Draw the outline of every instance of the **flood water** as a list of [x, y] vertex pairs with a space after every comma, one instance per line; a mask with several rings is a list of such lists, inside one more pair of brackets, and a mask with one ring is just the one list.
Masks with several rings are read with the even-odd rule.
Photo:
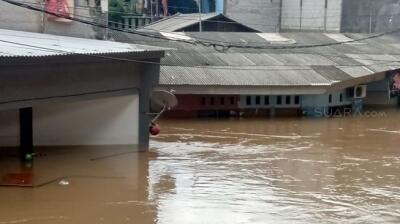
[[400, 111], [386, 110], [386, 116], [321, 119], [288, 118], [282, 119], [202, 120], [165, 120], [161, 122], [162, 134], [151, 140], [151, 151], [146, 153], [135, 153], [128, 147], [37, 149], [44, 154], [34, 160], [30, 169], [22, 165], [16, 166], [11, 155], [0, 157], [0, 176], [23, 171], [32, 174], [35, 188], [0, 187], [0, 224], [29, 223], [173, 223], [181, 224], [194, 223], [375, 223], [400, 223]]

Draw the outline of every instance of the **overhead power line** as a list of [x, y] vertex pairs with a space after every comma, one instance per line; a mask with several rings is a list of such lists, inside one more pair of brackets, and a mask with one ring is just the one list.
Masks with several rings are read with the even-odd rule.
[[[190, 44], [200, 44], [206, 46], [212, 46], [218, 48], [222, 51], [231, 48], [236, 48], [259, 49], [299, 49], [321, 47], [333, 46], [340, 45], [348, 43], [353, 43], [376, 38], [381, 37], [385, 35], [396, 33], [400, 31], [400, 29], [395, 29], [387, 32], [376, 34], [370, 36], [352, 40], [342, 42], [326, 43], [315, 44], [305, 45], [289, 45], [291, 46], [283, 45], [278, 46], [276, 45], [264, 45], [254, 46], [235, 44], [223, 41], [219, 41], [213, 42], [215, 40], [211, 40], [204, 38], [200, 39], [200, 38], [189, 40], [176, 40], [174, 41], [184, 42]], [[61, 15], [44, 9], [34, 7], [27, 4], [21, 3], [16, 2], [12, 0], [1, 0], [13, 5], [29, 9], [30, 10], [42, 12], [51, 15], [61, 18], [63, 18], [78, 22], [85, 24], [107, 29], [148, 37], [153, 38], [159, 39], [170, 40], [162, 35], [156, 35], [151, 33], [135, 31], [129, 31], [116, 28], [106, 25], [68, 16]]]
[[[98, 12], [105, 13], [110, 12], [114, 14], [119, 14], [128, 16], [138, 16], [137, 14], [131, 13], [127, 13], [118, 11], [108, 10], [107, 12], [103, 12], [96, 7], [78, 5], [74, 7], [68, 7], [71, 9], [80, 9], [84, 8], [92, 10], [96, 10]], [[282, 19], [294, 19], [311, 20], [329, 18], [335, 18], [338, 16], [328, 15], [326, 16], [318, 16], [304, 17], [296, 16], [281, 16]], [[198, 18], [192, 19], [194, 18], [179, 17], [181, 16], [172, 15], [167, 17], [161, 17], [162, 19], [166, 19], [173, 18], [179, 20], [194, 21], [198, 21]], [[208, 20], [203, 22], [211, 23], [232, 24], [236, 24], [239, 23], [235, 21], [213, 20]], [[355, 17], [380, 17], [395, 16], [399, 16], [400, 14], [385, 14], [383, 15], [355, 15]], [[257, 23], [246, 23], [245, 26], [251, 25], [276, 28], [277, 25]], [[46, 3], [38, 3], [23, 1], [15, 1], [15, 2], [28, 4], [31, 5], [37, 5], [44, 6]], [[126, 24], [115, 21], [110, 20], [110, 23], [116, 24], [127, 25]], [[265, 17], [275, 18], [277, 16], [263, 15]], [[73, 13], [74, 16], [85, 17], [76, 13]], [[343, 29], [350, 28], [353, 26], [342, 26]], [[171, 6], [170, 8], [181, 8], [179, 7], [175, 7]], [[141, 27], [141, 29], [145, 29], [145, 27]], [[321, 29], [323, 26], [321, 24]], [[232, 18], [227, 17], [230, 19]], [[196, 13], [191, 13], [194, 14]]]

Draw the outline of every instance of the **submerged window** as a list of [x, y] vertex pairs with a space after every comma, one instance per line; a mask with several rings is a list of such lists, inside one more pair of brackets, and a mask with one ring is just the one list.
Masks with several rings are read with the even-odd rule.
[[291, 104], [291, 97], [290, 96], [286, 96], [286, 104]]
[[260, 96], [256, 96], [256, 100], [254, 101], [256, 101], [256, 105], [260, 105], [261, 97]]
[[234, 97], [230, 97], [230, 104], [233, 105], [235, 104], [235, 98]]
[[341, 92], [340, 97], [340, 102], [343, 102], [343, 94]]
[[269, 103], [269, 96], [264, 96], [264, 105], [269, 105], [270, 101]]
[[332, 103], [332, 94], [330, 94], [329, 97], [329, 103]]
[[252, 104], [251, 100], [252, 102], [251, 96], [247, 96], [246, 99], [246, 103], [247, 105], [251, 105]]
[[206, 99], [207, 98], [203, 97], [201, 99], [201, 105], [205, 105], [206, 103]]
[[296, 105], [300, 104], [300, 96], [295, 96], [295, 103]]
[[277, 105], [281, 105], [282, 103], [282, 96], [277, 96], [277, 102], [276, 100]]

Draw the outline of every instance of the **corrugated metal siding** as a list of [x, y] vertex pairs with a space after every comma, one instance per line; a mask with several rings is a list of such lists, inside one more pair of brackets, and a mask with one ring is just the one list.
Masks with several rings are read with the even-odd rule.
[[100, 54], [123, 53], [135, 52], [158, 51], [163, 51], [160, 49], [148, 46], [135, 45], [127, 43], [122, 43], [79, 38], [52, 35], [17, 31], [0, 29], [0, 57], [39, 57], [60, 55], [73, 54]]

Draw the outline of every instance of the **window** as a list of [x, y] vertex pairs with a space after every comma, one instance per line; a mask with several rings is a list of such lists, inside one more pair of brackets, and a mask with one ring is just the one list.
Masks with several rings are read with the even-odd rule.
[[340, 97], [340, 102], [343, 102], [343, 94], [341, 92]]
[[255, 101], [256, 105], [260, 105], [261, 101], [260, 103], [261, 99], [261, 97], [260, 96], [256, 96], [256, 101], [255, 99], [256, 103]]
[[210, 105], [214, 105], [214, 97], [211, 97], [210, 100]]
[[298, 105], [300, 104], [300, 96], [295, 96], [295, 104]]
[[230, 97], [230, 104], [233, 105], [235, 104], [235, 99], [232, 95], [232, 97]]
[[252, 101], [251, 96], [247, 96], [246, 99], [246, 103], [247, 105], [251, 105], [252, 103]]
[[201, 99], [201, 105], [205, 105], [206, 103], [206, 99], [207, 98], [203, 97]]
[[329, 94], [329, 103], [332, 103], [332, 94]]
[[264, 105], [269, 105], [269, 96], [264, 96]]
[[277, 102], [276, 100], [277, 104], [277, 105], [281, 105], [282, 103], [282, 96], [277, 96]]
[[220, 99], [220, 104], [223, 105], [225, 104], [225, 98], [223, 97], [221, 98]]
[[286, 96], [286, 104], [291, 104], [291, 97], [290, 96]]

